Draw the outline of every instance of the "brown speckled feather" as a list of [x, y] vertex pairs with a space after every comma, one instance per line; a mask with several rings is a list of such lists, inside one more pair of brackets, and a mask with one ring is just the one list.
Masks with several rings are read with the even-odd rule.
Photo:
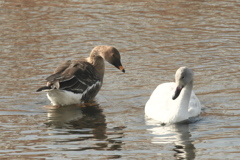
[[92, 98], [95, 97], [101, 86], [101, 78], [98, 74], [93, 66], [89, 63], [85, 61], [82, 61], [77, 60], [73, 61], [67, 61], [60, 65], [52, 75], [46, 78], [48, 86], [52, 88], [53, 89], [54, 88], [62, 90], [70, 91], [74, 93], [81, 93], [82, 95], [82, 99], [83, 101], [87, 101]]
[[50, 100], [53, 105], [66, 105], [77, 104], [83, 102], [91, 102], [96, 95], [99, 91], [102, 85], [104, 75], [105, 67], [104, 60], [105, 60], [123, 72], [125, 72], [125, 70], [121, 63], [121, 57], [119, 52], [116, 48], [109, 46], [103, 45], [101, 46], [97, 46], [92, 49], [90, 56], [84, 59], [80, 60], [67, 61], [63, 63], [55, 70], [53, 74], [46, 78], [47, 82], [47, 85], [39, 88], [37, 92], [43, 91], [47, 92], [48, 99]]

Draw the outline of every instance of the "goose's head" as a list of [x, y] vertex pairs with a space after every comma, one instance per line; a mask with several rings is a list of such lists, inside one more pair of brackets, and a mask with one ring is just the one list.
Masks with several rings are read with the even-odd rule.
[[182, 89], [189, 83], [193, 81], [194, 74], [192, 70], [186, 67], [181, 67], [176, 71], [175, 78], [175, 82], [177, 85], [177, 87], [172, 98], [174, 101], [180, 94]]
[[125, 70], [121, 63], [121, 57], [119, 51], [115, 48], [111, 46], [96, 46], [93, 50], [92, 52], [96, 51], [97, 52], [98, 52], [100, 56], [106, 60], [108, 62], [113, 65], [117, 68], [123, 72], [125, 72]]
[[109, 63], [113, 65], [117, 68], [123, 72], [125, 72], [125, 70], [122, 65], [121, 62], [121, 57], [119, 52], [116, 48], [109, 46], [106, 51], [104, 55], [104, 59], [109, 62]]

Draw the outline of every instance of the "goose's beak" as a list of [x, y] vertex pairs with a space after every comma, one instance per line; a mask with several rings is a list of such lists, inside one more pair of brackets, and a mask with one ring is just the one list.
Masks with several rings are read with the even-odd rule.
[[123, 66], [118, 66], [117, 68], [123, 72], [124, 74], [125, 72], [125, 70]]

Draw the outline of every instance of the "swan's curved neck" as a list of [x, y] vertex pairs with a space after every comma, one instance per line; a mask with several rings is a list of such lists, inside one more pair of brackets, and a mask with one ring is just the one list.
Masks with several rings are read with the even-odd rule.
[[187, 84], [183, 89], [181, 94], [180, 95], [179, 100], [180, 98], [180, 106], [183, 107], [187, 108], [188, 109], [190, 99], [192, 91], [193, 85], [193, 80]]
[[173, 112], [176, 112], [174, 113], [176, 117], [175, 117], [177, 120], [178, 121], [184, 120], [189, 118], [188, 109], [189, 103], [191, 96], [193, 85], [193, 81], [192, 81], [188, 83], [182, 90], [179, 96], [175, 101], [174, 104], [175, 102], [174, 108], [175, 108]]

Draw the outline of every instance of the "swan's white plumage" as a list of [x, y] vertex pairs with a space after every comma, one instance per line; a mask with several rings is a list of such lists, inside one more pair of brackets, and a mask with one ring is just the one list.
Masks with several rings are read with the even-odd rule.
[[[189, 119], [190, 117], [194, 117], [198, 116], [201, 112], [201, 105], [199, 100], [195, 94], [192, 90], [193, 80], [193, 72], [189, 69], [187, 70], [190, 70], [189, 74], [185, 74], [185, 78], [184, 80], [180, 80], [181, 75], [177, 75], [183, 73], [183, 71], [182, 70], [179, 74], [177, 70], [176, 76], [176, 82], [172, 82], [160, 84], [153, 92], [146, 104], [145, 107], [145, 113], [146, 117], [154, 119], [161, 122], [162, 123], [175, 123], [183, 121]], [[180, 85], [184, 86], [179, 95], [174, 101], [173, 98], [172, 98], [174, 94], [177, 87], [182, 86]], [[183, 67], [179, 68], [182, 69], [187, 67]]]

